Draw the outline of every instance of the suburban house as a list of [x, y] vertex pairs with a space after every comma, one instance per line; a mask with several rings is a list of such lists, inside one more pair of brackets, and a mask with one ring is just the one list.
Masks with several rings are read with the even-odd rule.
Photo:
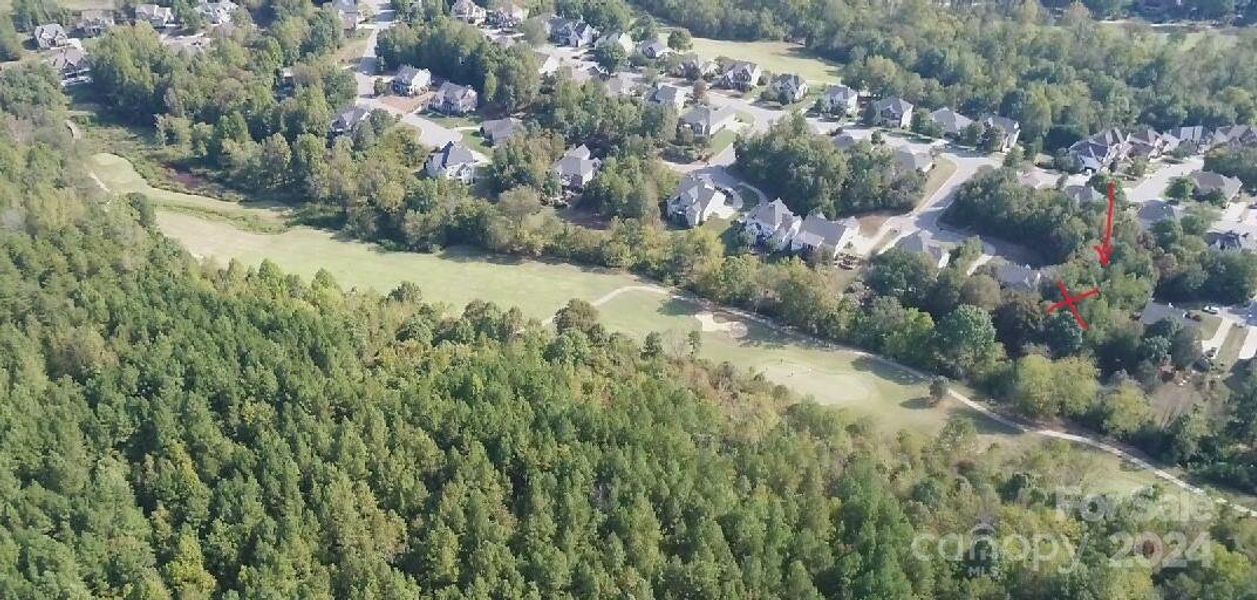
[[549, 75], [557, 72], [561, 65], [560, 60], [552, 54], [541, 52], [534, 52], [539, 66], [537, 71], [542, 75]]
[[598, 34], [596, 29], [582, 20], [568, 20], [557, 17], [551, 26], [551, 38], [557, 45], [581, 48], [588, 46], [594, 42]]
[[39, 49], [46, 50], [56, 47], [62, 46], [68, 43], [69, 38], [63, 27], [59, 24], [55, 23], [36, 26], [33, 31], [32, 36]]
[[1000, 259], [994, 270], [994, 277], [1004, 288], [1021, 291], [1034, 292], [1038, 290], [1043, 278], [1042, 272], [1025, 265], [1021, 265]]
[[508, 141], [515, 136], [523, 132], [525, 128], [521, 120], [514, 118], [503, 118], [505, 119], [487, 120], [481, 123], [480, 130], [481, 134], [490, 145], [497, 146]]
[[709, 179], [690, 175], [686, 177], [681, 183], [676, 194], [668, 199], [666, 206], [668, 217], [678, 223], [692, 228], [702, 224], [719, 211], [724, 206], [728, 199], [725, 193], [714, 186]]
[[62, 85], [69, 85], [86, 81], [90, 78], [90, 64], [84, 51], [79, 47], [71, 45], [51, 49], [44, 57], [60, 77]]
[[706, 79], [715, 75], [719, 69], [719, 65], [712, 61], [704, 60], [695, 55], [688, 55], [678, 64], [674, 71], [675, 75], [691, 80]]
[[354, 0], [332, 0], [333, 9], [342, 22], [343, 29], [347, 31], [356, 31], [359, 26], [364, 20], [364, 16]]
[[1068, 148], [1068, 154], [1076, 160], [1082, 171], [1087, 172], [1098, 172], [1114, 169], [1119, 162], [1123, 160], [1129, 155], [1130, 147], [1128, 136], [1118, 129], [1114, 128], [1093, 135], [1075, 143]]
[[765, 245], [777, 250], [784, 249], [799, 229], [802, 219], [798, 218], [779, 198], [769, 202], [762, 202], [758, 205], [746, 216], [744, 228], [745, 234], [751, 238], [755, 243]]
[[1172, 150], [1176, 146], [1178, 141], [1175, 137], [1162, 134], [1151, 128], [1143, 127], [1132, 132], [1128, 138], [1131, 157], [1141, 157], [1147, 159], [1155, 159]]
[[896, 97], [880, 99], [873, 104], [874, 118], [874, 124], [886, 127], [897, 128], [907, 128], [911, 123], [914, 107], [911, 103]]
[[84, 36], [89, 37], [93, 37], [101, 35], [116, 24], [114, 14], [112, 10], [89, 9], [82, 11], [76, 24], [75, 29]]
[[1183, 210], [1181, 206], [1169, 203], [1162, 200], [1149, 200], [1141, 205], [1137, 213], [1137, 218], [1146, 229], [1159, 222], [1167, 220], [1177, 220], [1181, 217]]
[[817, 210], [803, 218], [796, 234], [789, 241], [789, 246], [792, 252], [810, 255], [817, 255], [826, 260], [834, 260], [839, 252], [848, 246], [859, 231], [859, 222], [851, 217], [837, 221], [826, 220]]
[[488, 15], [487, 10], [477, 4], [471, 0], [456, 0], [451, 7], [451, 17], [457, 20], [474, 25], [478, 25], [486, 21]]
[[618, 97], [625, 96], [630, 97], [638, 95], [641, 90], [642, 86], [636, 78], [631, 73], [618, 73], [610, 76], [603, 82], [609, 95]]
[[1185, 327], [1194, 328], [1198, 325], [1194, 320], [1188, 318], [1187, 311], [1168, 303], [1159, 303], [1150, 299], [1139, 313], [1139, 322], [1147, 327], [1164, 320], [1173, 321]]
[[1195, 185], [1195, 192], [1198, 199], [1218, 194], [1226, 201], [1234, 200], [1242, 188], [1242, 182], [1238, 179], [1207, 171], [1198, 171], [1189, 176]]
[[839, 150], [846, 150], [856, 145], [860, 141], [849, 133], [842, 132], [835, 135], [830, 139]]
[[818, 100], [818, 107], [821, 112], [837, 116], [844, 116], [855, 114], [859, 106], [859, 95], [857, 91], [845, 85], [833, 85], [826, 89]]
[[1002, 152], [1006, 152], [1012, 149], [1016, 144], [1019, 138], [1021, 128], [1019, 122], [1008, 118], [996, 115], [990, 115], [983, 122], [989, 135], [995, 135], [999, 136], [998, 150]]
[[222, 25], [232, 23], [233, 15], [239, 6], [230, 0], [221, 0], [214, 2], [208, 2], [202, 1], [197, 7], [197, 12], [204, 17], [206, 21], [214, 25]]
[[665, 44], [657, 40], [643, 42], [639, 45], [637, 50], [640, 55], [648, 59], [656, 60], [668, 56], [673, 51]]
[[162, 39], [161, 43], [177, 53], [187, 56], [196, 56], [202, 54], [209, 49], [212, 43], [212, 39], [208, 37], [200, 35], [193, 35], [191, 36], [168, 36]]
[[432, 73], [426, 69], [421, 69], [408, 65], [403, 65], [397, 72], [392, 82], [392, 87], [395, 93], [401, 95], [414, 96], [426, 90], [432, 82]]
[[927, 151], [913, 151], [904, 145], [894, 151], [894, 158], [896, 166], [896, 170], [901, 174], [905, 174], [914, 171], [924, 174], [929, 172], [935, 165], [935, 160], [931, 153]]
[[746, 92], [758, 85], [762, 75], [762, 69], [754, 63], [739, 61], [732, 64], [722, 75], [719, 83], [723, 87], [730, 89], [735, 89]]
[[945, 107], [935, 110], [929, 114], [930, 120], [939, 128], [943, 135], [950, 137], [959, 137], [974, 121], [967, 117], [956, 112], [950, 108]]
[[1063, 188], [1062, 193], [1076, 206], [1084, 206], [1090, 204], [1103, 204], [1107, 207], [1107, 196], [1089, 185], [1070, 185]]
[[527, 8], [513, 3], [507, 3], [489, 11], [488, 16], [488, 21], [490, 25], [502, 29], [511, 29], [519, 27], [529, 16], [529, 12]]
[[711, 137], [733, 125], [736, 120], [737, 112], [731, 107], [713, 108], [709, 106], [701, 105], [692, 108], [680, 117], [681, 125], [690, 129], [696, 137], [703, 138]]
[[1191, 154], [1195, 154], [1204, 151], [1209, 141], [1209, 136], [1208, 131], [1205, 127], [1197, 125], [1198, 126], [1190, 126], [1173, 128], [1167, 131], [1166, 134], [1174, 137], [1177, 141], [1176, 147], [1185, 147]]
[[774, 77], [770, 84], [770, 89], [773, 96], [782, 104], [792, 104], [801, 101], [807, 95], [809, 88], [808, 83], [800, 76], [793, 74], [782, 74]]
[[176, 22], [172, 8], [161, 6], [154, 4], [138, 4], [135, 8], [135, 19], [138, 21], [146, 21], [156, 29], [162, 29], [174, 26]]
[[612, 44], [617, 44], [623, 49], [626, 54], [631, 54], [633, 50], [634, 46], [632, 38], [626, 33], [614, 33], [600, 36], [593, 46], [599, 48]]
[[665, 84], [659, 86], [652, 91], [646, 101], [660, 106], [671, 107], [679, 112], [689, 100], [691, 95], [691, 89]]
[[951, 246], [937, 240], [931, 231], [920, 229], [909, 235], [902, 238], [896, 243], [895, 247], [908, 252], [925, 256], [929, 262], [939, 269], [943, 268], [948, 264], [951, 254]]
[[1221, 147], [1236, 148], [1257, 146], [1257, 127], [1246, 125], [1236, 125], [1216, 128], [1210, 141], [1210, 148]]
[[341, 135], [349, 133], [359, 124], [367, 120], [370, 115], [370, 111], [364, 107], [353, 106], [341, 112], [332, 123], [330, 131], [332, 135]]
[[447, 81], [441, 84], [431, 105], [437, 111], [446, 114], [461, 115], [475, 111], [478, 104], [478, 94], [473, 88], [452, 83]]
[[426, 172], [430, 177], [456, 180], [466, 183], [471, 183], [475, 180], [477, 167], [475, 157], [471, 150], [460, 143], [456, 143], [451, 141], [430, 156], [425, 165]]
[[594, 178], [602, 162], [597, 159], [592, 158], [589, 150], [586, 146], [582, 145], [569, 151], [555, 163], [552, 170], [556, 175], [564, 189], [579, 191], [584, 189]]
[[1216, 249], [1226, 251], [1242, 251], [1257, 252], [1257, 228], [1251, 225], [1243, 224], [1238, 224], [1225, 231], [1214, 233], [1209, 236], [1210, 246]]

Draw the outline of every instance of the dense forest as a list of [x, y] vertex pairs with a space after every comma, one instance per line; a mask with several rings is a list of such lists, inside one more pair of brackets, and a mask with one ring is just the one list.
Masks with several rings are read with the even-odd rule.
[[1255, 122], [1257, 108], [1257, 33], [1242, 31], [1233, 39], [1207, 34], [1190, 46], [1172, 35], [1168, 40], [1150, 32], [1130, 32], [1091, 21], [1082, 5], [1073, 5], [1058, 18], [1050, 17], [1037, 2], [1008, 3], [987, 7], [946, 9], [922, 0], [894, 3], [842, 0], [830, 2], [763, 0], [638, 0], [637, 4], [668, 21], [691, 29], [695, 34], [728, 39], [798, 39], [818, 54], [839, 62], [844, 82], [882, 96], [898, 96], [931, 109], [949, 105], [966, 114], [999, 113], [1022, 122], [1022, 140], [1033, 150], [1059, 148], [1102, 128], [1140, 123], [1159, 128], [1188, 124], [1218, 125]]
[[[259, 268], [202, 266], [155, 230], [153, 210], [143, 196], [107, 199], [80, 170], [51, 71], [23, 66], [0, 74], [0, 252], [0, 583], [0, 597], [301, 598], [1061, 598], [1246, 598], [1257, 590], [1254, 523], [1223, 515], [1213, 521], [1143, 520], [1135, 506], [1119, 499], [1110, 518], [1098, 520], [1056, 508], [1055, 487], [1077, 481], [1077, 455], [1059, 447], [1002, 465], [989, 464], [971, 423], [957, 419], [931, 439], [908, 433], [888, 442], [864, 425], [723, 365], [702, 364], [650, 337], [642, 345], [600, 327], [593, 307], [575, 300], [557, 314], [554, 332], [511, 311], [475, 301], [458, 314], [423, 302], [420, 288], [407, 283], [385, 296], [344, 291], [324, 272], [305, 282], [265, 262]], [[1000, 535], [1055, 535], [1081, 551], [1040, 563], [993, 554], [977, 539], [954, 558], [913, 550], [918, 534], [964, 533], [981, 521]], [[1125, 551], [1113, 533], [1138, 531], [1210, 538], [1209, 551], [1179, 566], [1108, 560]], [[46, 96], [6, 92], [51, 86]]]

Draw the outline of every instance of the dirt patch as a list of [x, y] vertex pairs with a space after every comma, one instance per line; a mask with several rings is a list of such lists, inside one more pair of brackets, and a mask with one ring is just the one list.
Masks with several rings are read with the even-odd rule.
[[429, 104], [432, 96], [430, 92], [415, 96], [402, 96], [392, 95], [381, 97], [378, 101], [388, 107], [404, 113], [410, 113], [425, 107]]

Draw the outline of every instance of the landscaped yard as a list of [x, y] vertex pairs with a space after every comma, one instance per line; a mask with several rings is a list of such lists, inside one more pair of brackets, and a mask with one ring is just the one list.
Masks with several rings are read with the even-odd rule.
[[938, 157], [935, 161], [935, 165], [927, 175], [927, 178], [922, 191], [920, 201], [923, 201], [933, 196], [938, 190], [957, 170], [958, 166], [952, 161], [945, 158]]
[[777, 41], [764, 41], [752, 42], [719, 40], [697, 37], [693, 37], [693, 52], [706, 59], [715, 59], [722, 56], [734, 59], [756, 62], [765, 70], [772, 73], [791, 73], [799, 75], [814, 85], [838, 83], [840, 79], [838, 64], [818, 58], [800, 45]]
[[737, 137], [737, 133], [729, 129], [725, 129], [717, 133], [710, 139], [708, 144], [711, 155], [713, 156], [717, 155], [733, 144]]

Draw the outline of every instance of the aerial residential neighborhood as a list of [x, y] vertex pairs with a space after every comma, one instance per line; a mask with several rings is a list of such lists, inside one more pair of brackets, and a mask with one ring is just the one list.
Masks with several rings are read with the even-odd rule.
[[13, 0], [0, 5], [0, 400], [0, 598], [522, 598], [1251, 599], [1257, 580], [1257, 218], [1257, 6], [1250, 2], [833, 3], [754, 0], [527, 2], [516, 0], [198, 0], [153, 2]]

